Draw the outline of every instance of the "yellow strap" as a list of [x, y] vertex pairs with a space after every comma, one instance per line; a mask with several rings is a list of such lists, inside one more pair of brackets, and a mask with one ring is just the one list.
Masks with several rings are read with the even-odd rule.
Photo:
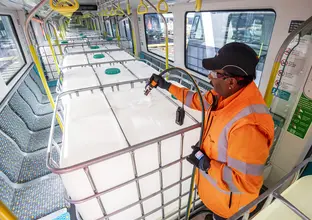
[[140, 0], [140, 2], [137, 9], [137, 14], [142, 15], [146, 13], [148, 13], [148, 9], [147, 5], [142, 1], [144, 0]]
[[[166, 1], [164, 0], [160, 0], [158, 3], [156, 8], [158, 13], [168, 13], [169, 9], [169, 7]], [[164, 6], [164, 10], [161, 9], [161, 5], [163, 4]]]
[[[32, 56], [34, 62], [36, 66], [43, 85], [49, 101], [50, 101], [51, 106], [54, 111], [55, 108], [55, 104], [53, 98], [51, 94], [50, 89], [47, 82], [41, 65], [35, 49], [33, 45], [29, 45], [30, 52]], [[56, 118], [59, 125], [62, 131], [63, 131], [63, 125], [58, 115], [56, 115]]]
[[197, 12], [201, 11], [202, 4], [202, 0], [196, 0], [195, 5], [195, 11]]
[[52, 55], [56, 68], [58, 75], [60, 75], [60, 70], [58, 64], [58, 63], [54, 49], [53, 45], [52, 44], [51, 39], [48, 33], [47, 35], [46, 33], [46, 37], [51, 51]]
[[127, 8], [127, 14], [130, 15], [131, 15], [131, 6], [129, 0], [127, 0], [127, 5], [126, 10]]
[[0, 219], [3, 220], [16, 220], [18, 219], [6, 206], [1, 200], [0, 203]]
[[279, 68], [280, 64], [279, 62], [275, 62], [272, 69], [270, 78], [268, 84], [265, 94], [264, 99], [268, 107], [270, 107], [272, 103], [273, 97], [272, 90], [274, 86], [275, 81]]
[[64, 55], [63, 54], [61, 47], [59, 43], [59, 41], [55, 27], [52, 25], [52, 28], [56, 39], [55, 40], [56, 45], [57, 44], [60, 54], [60, 55]]

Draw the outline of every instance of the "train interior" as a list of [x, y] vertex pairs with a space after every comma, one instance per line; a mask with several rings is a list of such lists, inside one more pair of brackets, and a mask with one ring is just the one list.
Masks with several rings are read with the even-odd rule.
[[[193, 167], [185, 159], [192, 151], [191, 146], [198, 142], [202, 119], [201, 112], [185, 106], [167, 91], [146, 86], [152, 74], [165, 74], [167, 80], [176, 85], [204, 93], [213, 89], [208, 78], [209, 71], [201, 65], [204, 58], [214, 57], [224, 45], [233, 42], [245, 43], [257, 53], [259, 60], [254, 81], [263, 96], [274, 122], [274, 140], [263, 172], [264, 180], [260, 195], [254, 202], [240, 209], [231, 219], [288, 219], [312, 219], [311, 199], [312, 193], [312, 0], [306, 0], [110, 0], [1, 0], [0, 5], [0, 220], [16, 219], [27, 220], [33, 219], [52, 220], [70, 219], [89, 220], [109, 219], [114, 220], [134, 220], [183, 219], [204, 220], [208, 210], [201, 201], [193, 184]], [[177, 108], [185, 108], [185, 117], [182, 123], [176, 123]], [[252, 217], [248, 210], [258, 203], [257, 212]]]

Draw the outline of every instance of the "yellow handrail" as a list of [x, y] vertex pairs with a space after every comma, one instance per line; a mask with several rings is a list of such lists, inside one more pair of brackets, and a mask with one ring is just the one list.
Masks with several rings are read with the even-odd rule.
[[46, 37], [48, 42], [52, 55], [56, 68], [58, 75], [60, 75], [60, 69], [58, 65], [58, 63], [54, 49], [53, 44], [52, 46], [51, 38], [47, 32]]
[[132, 29], [132, 34], [133, 48], [135, 57], [138, 57], [136, 46], [137, 45], [136, 42], [136, 37], [133, 27]]
[[105, 9], [104, 10], [104, 16], [108, 17], [109, 16], [109, 12], [107, 8]]
[[[169, 45], [168, 28], [166, 18], [162, 15], [164, 14], [158, 13], [159, 15], [162, 19], [164, 23], [165, 31], [165, 47], [166, 45], [165, 53], [166, 57], [165, 58], [165, 66], [167, 70], [169, 67], [169, 48], [168, 50]], [[149, 1], [151, 0], [145, 0], [155, 12], [158, 12], [156, 7]], [[168, 78], [168, 75], [167, 76]]]
[[58, 47], [60, 54], [60, 55], [64, 55], [63, 54], [61, 47], [59, 43], [59, 39], [58, 38], [56, 29], [53, 24], [51, 24], [55, 38], [55, 42]]
[[93, 28], [95, 32], [96, 30], [96, 22], [94, 20], [93, 24]]
[[[158, 3], [156, 9], [157, 7], [157, 12], [160, 13], [168, 13], [169, 9], [169, 7], [166, 1], [164, 0], [160, 0]], [[163, 4], [164, 6], [164, 10], [161, 9], [161, 5]]]
[[110, 10], [108, 15], [111, 16], [115, 16], [116, 14], [116, 12], [112, 6], [111, 10]]
[[16, 220], [18, 219], [6, 206], [1, 200], [0, 203], [0, 219], [3, 220]]
[[196, 0], [195, 5], [195, 11], [197, 12], [201, 11], [202, 4], [202, 0]]
[[280, 62], [275, 62], [273, 66], [273, 68], [271, 72], [270, 78], [267, 86], [267, 89], [265, 93], [264, 99], [268, 107], [269, 106], [270, 106], [272, 102], [273, 98], [274, 97], [272, 93], [272, 89], [274, 86], [275, 80], [280, 66]]
[[127, 10], [127, 14], [130, 15], [131, 13], [131, 6], [129, 0], [127, 0], [127, 4], [126, 8]]
[[[136, 46], [137, 45], [136, 42], [136, 37], [133, 27], [131, 28], [132, 32], [131, 30], [133, 44], [133, 48], [135, 57], [138, 57]], [[123, 11], [123, 14], [127, 17], [128, 17], [130, 23], [131, 20], [130, 19]]]
[[145, 4], [143, 0], [140, 0], [140, 2], [137, 8], [137, 14], [142, 15], [146, 13], [148, 13], [148, 8], [146, 4]]
[[120, 38], [118, 26], [119, 25], [115, 24], [116, 35], [117, 37], [118, 45], [120, 48]]
[[[38, 57], [35, 49], [33, 45], [31, 43], [29, 46], [30, 52], [32, 56], [34, 62], [36, 66], [40, 76], [42, 82], [47, 95], [49, 101], [53, 110], [55, 109], [55, 104], [52, 96], [51, 93], [50, 89], [46, 80], [42, 67]], [[56, 116], [57, 120], [60, 127], [63, 132], [63, 125], [58, 115]]]
[[[32, 43], [29, 31], [29, 26], [31, 18], [34, 16], [38, 9], [44, 5], [47, 1], [48, 0], [41, 0], [36, 7], [33, 8], [28, 15], [25, 22], [25, 33], [27, 44], [28, 44], [31, 55], [36, 66], [43, 85], [49, 101], [53, 110], [55, 109], [55, 104], [49, 87], [42, 68], [40, 61], [36, 52], [35, 48]], [[62, 131], [63, 131], [63, 125], [58, 115], [56, 115], [56, 118]]]
[[120, 4], [119, 2], [115, 11], [115, 14], [119, 16], [123, 16], [124, 14], [124, 13], [120, 6]]

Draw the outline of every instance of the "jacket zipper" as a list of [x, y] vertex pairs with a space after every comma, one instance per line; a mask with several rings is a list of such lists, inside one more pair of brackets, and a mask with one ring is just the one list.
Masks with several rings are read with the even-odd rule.
[[229, 208], [231, 208], [232, 202], [232, 192], [230, 192], [229, 204]]

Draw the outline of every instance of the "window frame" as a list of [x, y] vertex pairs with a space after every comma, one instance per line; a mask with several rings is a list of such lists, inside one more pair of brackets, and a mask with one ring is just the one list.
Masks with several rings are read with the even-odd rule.
[[5, 84], [8, 86], [10, 83], [27, 64], [27, 62], [25, 54], [23, 50], [23, 48], [20, 41], [18, 37], [18, 34], [16, 30], [12, 16], [9, 14], [2, 14], [0, 13], [1, 18], [2, 16], [5, 17], [5, 16], [9, 18], [9, 22], [12, 29], [12, 31], [17, 43], [17, 47], [18, 46], [23, 59], [24, 63], [9, 79]]
[[[145, 13], [143, 16], [144, 32], [145, 37], [145, 41], [147, 52], [148, 52], [160, 58], [165, 59], [166, 59], [166, 56], [162, 56], [153, 52], [151, 52], [148, 48], [148, 42], [147, 38], [146, 31], [145, 16], [149, 14], [154, 14], [159, 15], [159, 14], [155, 12], [156, 13]], [[173, 63], [175, 61], [171, 59], [170, 59], [168, 54], [168, 60]], [[165, 14], [173, 14], [173, 12], [168, 12]], [[168, 38], [168, 42], [169, 44], [169, 40]], [[174, 20], [174, 15], [173, 18]]]
[[110, 36], [114, 38], [114, 34], [111, 21], [110, 19], [106, 19], [105, 22], [105, 24], [106, 26], [106, 21], [108, 21], [109, 25], [110, 28], [108, 28], [105, 26], [106, 29], [106, 31], [109, 35], [110, 33], [107, 32], [110, 30], [111, 30], [111, 34], [113, 34]]
[[[205, 12], [251, 12], [249, 11], [255, 12], [264, 11], [273, 12], [275, 15], [274, 23], [271, 37], [272, 37], [274, 29], [274, 26], [276, 21], [277, 15], [276, 11], [272, 8], [265, 8], [261, 9], [233, 9], [215, 10], [206, 10], [200, 11], [200, 13]], [[186, 59], [187, 55], [186, 51], [187, 45], [187, 24], [186, 26], [187, 18], [187, 14], [190, 13], [195, 13], [196, 15], [196, 11], [186, 11], [184, 15], [184, 55], [184, 64], [185, 68], [194, 72], [201, 75], [202, 76], [206, 77], [208, 76], [196, 70], [190, 69], [192, 68], [187, 67]], [[269, 44], [269, 46], [271, 42], [271, 38]], [[226, 38], [225, 41], [226, 43]]]

